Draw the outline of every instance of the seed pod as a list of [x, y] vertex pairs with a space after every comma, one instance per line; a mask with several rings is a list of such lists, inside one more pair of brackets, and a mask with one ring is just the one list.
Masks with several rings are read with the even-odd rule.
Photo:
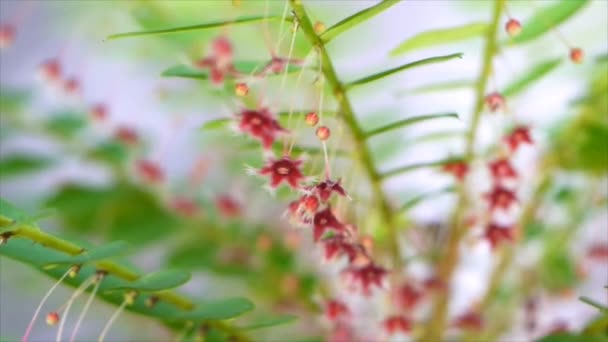
[[247, 95], [249, 91], [247, 84], [243, 83], [237, 83], [235, 87], [235, 92], [237, 96], [243, 97]]
[[326, 29], [326, 28], [325, 24], [319, 21], [317, 21], [314, 25], [314, 30], [317, 35], [322, 34]]
[[81, 268], [81, 265], [72, 265], [69, 272], [69, 277], [71, 278], [75, 278], [78, 274]]
[[579, 48], [572, 48], [570, 51], [570, 57], [571, 61], [577, 64], [581, 64], [583, 62], [584, 54], [583, 50]]
[[313, 127], [318, 123], [319, 119], [318, 114], [317, 116], [316, 112], [310, 112], [305, 116], [305, 120], [308, 125], [312, 127]]
[[509, 36], [514, 37], [520, 34], [521, 30], [522, 30], [521, 25], [519, 21], [515, 19], [511, 19], [505, 24], [505, 29]]
[[317, 136], [320, 140], [325, 141], [330, 138], [330, 130], [328, 127], [324, 126], [321, 126], [317, 128], [316, 133]]
[[60, 318], [58, 313], [56, 312], [50, 312], [46, 317], [46, 323], [50, 326], [54, 326], [59, 322]]

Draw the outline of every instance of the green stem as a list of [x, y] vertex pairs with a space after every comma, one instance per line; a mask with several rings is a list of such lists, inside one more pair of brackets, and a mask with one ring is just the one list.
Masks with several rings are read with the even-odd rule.
[[332, 63], [331, 59], [326, 50], [324, 41], [315, 33], [314, 28], [305, 10], [299, 0], [289, 0], [296, 17], [305, 36], [317, 50], [322, 62], [322, 72], [336, 99], [339, 105], [339, 116], [349, 130], [355, 145], [354, 151], [357, 151], [359, 160], [364, 169], [380, 207], [380, 212], [383, 223], [387, 228], [390, 242], [390, 252], [395, 268], [400, 268], [402, 263], [392, 209], [382, 187], [382, 179], [375, 167], [369, 148], [366, 143], [366, 135], [357, 120], [343, 83], [339, 80]]
[[[497, 49], [497, 33], [501, 15], [504, 8], [506, 0], [496, 0], [494, 4], [492, 22], [486, 34], [481, 73], [476, 84], [476, 97], [472, 120], [466, 138], [465, 159], [470, 162], [473, 158], [477, 130], [484, 105], [484, 100], [486, 89], [492, 70], [492, 61]], [[459, 189], [459, 199], [452, 220], [453, 225], [447, 242], [446, 251], [438, 268], [438, 277], [440, 281], [449, 286], [452, 275], [458, 263], [460, 242], [466, 231], [466, 227], [461, 223], [468, 200], [465, 189], [462, 185]], [[431, 342], [441, 341], [446, 325], [449, 301], [449, 290], [447, 289], [437, 295], [433, 304], [431, 319], [424, 332], [422, 340]]]

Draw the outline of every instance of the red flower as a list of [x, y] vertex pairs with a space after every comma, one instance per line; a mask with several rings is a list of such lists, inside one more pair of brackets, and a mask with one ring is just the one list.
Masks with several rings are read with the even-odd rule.
[[533, 141], [531, 137], [529, 127], [523, 126], [518, 126], [508, 135], [504, 139], [506, 143], [512, 151], [516, 151], [520, 145], [525, 143], [529, 144], [533, 144]]
[[68, 79], [67, 79], [64, 84], [64, 91], [68, 94], [78, 94], [80, 91], [81, 86], [79, 81], [76, 78], [72, 77]]
[[193, 217], [198, 213], [199, 209], [198, 204], [192, 200], [184, 197], [177, 197], [172, 200], [171, 206], [176, 212], [185, 217]]
[[14, 40], [15, 36], [15, 29], [13, 26], [6, 24], [2, 25], [0, 25], [0, 49], [2, 49], [7, 48], [11, 46]]
[[347, 233], [347, 227], [343, 223], [339, 222], [332, 212], [329, 206], [321, 211], [316, 213], [313, 219], [313, 223], [314, 227], [313, 236], [315, 242], [319, 240], [326, 232], [328, 229], [333, 231], [337, 233]]
[[319, 206], [319, 201], [317, 197], [313, 195], [303, 195], [303, 196], [294, 201], [291, 202], [288, 207], [288, 211], [291, 217], [298, 223], [306, 224], [310, 224], [314, 215], [317, 211]]
[[93, 118], [97, 120], [102, 121], [106, 119], [108, 115], [108, 111], [107, 107], [103, 104], [102, 103], [98, 103], [98, 104], [93, 105], [91, 109], [91, 114]]
[[162, 169], [155, 163], [151, 161], [147, 160], [138, 160], [136, 163], [136, 167], [138, 174], [142, 177], [144, 181], [151, 183], [161, 183], [164, 179], [164, 173]]
[[263, 168], [258, 172], [262, 175], [270, 175], [270, 186], [274, 188], [278, 187], [283, 181], [287, 182], [291, 187], [295, 189], [299, 188], [300, 184], [305, 178], [300, 170], [300, 166], [303, 161], [301, 160], [294, 160], [287, 156], [285, 156], [278, 160], [270, 160], [264, 168]]
[[467, 163], [463, 161], [454, 161], [447, 163], [443, 166], [442, 170], [453, 175], [457, 180], [462, 181], [466, 176], [469, 170], [469, 167]]
[[374, 265], [372, 262], [364, 266], [356, 266], [352, 265], [345, 269], [342, 274], [346, 282], [352, 287], [356, 289], [360, 289], [364, 295], [370, 295], [371, 291], [374, 286], [380, 288], [384, 287], [385, 280], [388, 273], [387, 270], [379, 266]]
[[504, 107], [505, 102], [504, 98], [501, 94], [497, 92], [494, 92], [487, 95], [486, 94], [485, 101], [486, 104], [492, 112], [495, 112]]
[[324, 249], [324, 256], [325, 260], [330, 261], [341, 256], [346, 255], [348, 258], [349, 262], [353, 262], [360, 254], [366, 255], [365, 248], [361, 245], [352, 243], [348, 241], [345, 237], [340, 235], [338, 235], [325, 239], [322, 241]]
[[42, 63], [40, 67], [40, 71], [44, 79], [48, 81], [56, 81], [60, 79], [62, 70], [61, 71], [61, 66], [58, 60], [54, 59], [50, 59]]
[[599, 260], [603, 260], [608, 259], [608, 244], [604, 243], [597, 243], [590, 246], [587, 251], [587, 254], [589, 258]]
[[215, 204], [218, 210], [223, 216], [228, 217], [234, 217], [240, 215], [241, 211], [241, 207], [239, 203], [230, 196], [228, 195], [221, 195], [216, 198]]
[[350, 312], [348, 308], [343, 302], [336, 300], [331, 300], [327, 302], [325, 310], [327, 316], [329, 320], [334, 321], [337, 319], [350, 314]]
[[424, 281], [423, 284], [425, 291], [436, 291], [445, 289], [445, 284], [440, 278], [436, 276], [432, 276]]
[[488, 240], [493, 250], [497, 246], [504, 241], [513, 241], [513, 226], [503, 226], [493, 223], [488, 225], [485, 231], [485, 236]]
[[412, 324], [410, 320], [402, 316], [394, 315], [396, 316], [391, 316], [385, 319], [383, 323], [384, 328], [389, 335], [393, 335], [399, 333], [407, 333], [412, 329]]
[[491, 192], [487, 193], [485, 196], [489, 203], [490, 209], [493, 212], [496, 208], [507, 210], [510, 208], [513, 203], [517, 201], [517, 198], [514, 192], [499, 185], [495, 185]]
[[407, 310], [412, 310], [419, 302], [421, 298], [422, 300], [423, 295], [422, 291], [413, 286], [409, 284], [405, 284], [396, 290], [394, 295], [394, 299], [397, 305], [400, 309]]
[[267, 149], [271, 148], [277, 135], [288, 131], [279, 125], [277, 120], [273, 118], [269, 110], [265, 108], [262, 108], [258, 110], [243, 110], [240, 114], [239, 128], [242, 132], [250, 134], [254, 138], [262, 142], [264, 148]]
[[209, 69], [210, 79], [214, 84], [218, 84], [222, 83], [226, 75], [235, 75], [237, 72], [232, 62], [233, 53], [231, 44], [225, 37], [219, 37], [214, 40], [212, 44], [210, 56], [207, 57], [197, 62], [196, 66], [206, 69]]
[[271, 60], [263, 69], [261, 73], [264, 74], [270, 71], [271, 72], [277, 74], [284, 72], [285, 69], [287, 65], [292, 64], [301, 64], [302, 61], [294, 59], [289, 59], [276, 56], [274, 56]]
[[322, 202], [327, 202], [332, 194], [334, 192], [342, 196], [346, 196], [346, 192], [340, 184], [340, 179], [334, 182], [328, 179], [315, 185], [307, 189], [312, 191], [318, 195]]
[[512, 166], [509, 160], [505, 158], [501, 158], [494, 161], [489, 164], [489, 167], [492, 174], [492, 177], [498, 180], [506, 179], [511, 178], [517, 178], [518, 174]]
[[350, 342], [354, 341], [353, 333], [351, 329], [347, 325], [343, 324], [338, 324], [330, 334], [328, 338], [328, 342]]
[[137, 143], [138, 141], [138, 136], [136, 132], [136, 131], [131, 128], [125, 126], [121, 126], [117, 128], [115, 132], [114, 137], [121, 142], [126, 145], [133, 145]]
[[480, 314], [476, 312], [470, 311], [456, 318], [454, 322], [454, 326], [466, 330], [478, 330], [482, 329], [483, 325], [483, 320]]

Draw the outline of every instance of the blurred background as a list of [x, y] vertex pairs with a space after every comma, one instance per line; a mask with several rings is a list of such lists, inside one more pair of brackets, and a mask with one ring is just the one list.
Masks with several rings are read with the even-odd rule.
[[[237, 8], [229, 1], [0, 1], [0, 24], [14, 26], [14, 41], [0, 51], [0, 196], [33, 213], [53, 208], [40, 222], [43, 228], [74, 240], [96, 243], [125, 239], [134, 246], [128, 260], [146, 272], [171, 266], [192, 271], [195, 277], [181, 290], [196, 297], [247, 296], [266, 312], [289, 312], [301, 317], [294, 325], [258, 334], [266, 341], [284, 341], [296, 336], [325, 336], [328, 324], [319, 318], [320, 287], [339, 294], [339, 286], [326, 280], [337, 279], [338, 266], [320, 264], [320, 255], [308, 234], [292, 229], [282, 215], [288, 194], [269, 195], [260, 179], [245, 175], [245, 165], [262, 166], [259, 149], [232, 131], [201, 129], [210, 120], [232, 117], [241, 106], [228, 91], [194, 79], [160, 77], [167, 68], [205, 57], [212, 38], [224, 34], [232, 40], [236, 59], [266, 61], [271, 57], [264, 30], [281, 55], [287, 54], [291, 33], [278, 45], [278, 23], [231, 26], [219, 29], [109, 41], [108, 34], [189, 25], [252, 15], [282, 15], [284, 1], [245, 1]], [[513, 325], [502, 335], [505, 341], [524, 341], [543, 335], [558, 323], [571, 329], [581, 329], [597, 312], [576, 299], [580, 294], [608, 303], [606, 257], [590, 251], [608, 244], [607, 174], [608, 118], [606, 55], [608, 48], [608, 1], [593, 0], [553, 32], [526, 44], [503, 47], [495, 60], [491, 88], [503, 89], [540, 62], [559, 58], [559, 66], [509, 101], [510, 113], [484, 115], [479, 131], [478, 151], [488, 151], [514, 122], [530, 125], [535, 143], [513, 161], [521, 177], [521, 202], [529, 198], [539, 173], [551, 171], [555, 181], [544, 202], [535, 232], [516, 254], [510, 282], [518, 282], [527, 269], [538, 279], [538, 329], [531, 333], [523, 328], [524, 312], [517, 311]], [[417, 50], [396, 57], [388, 54], [402, 41], [424, 31], [490, 20], [490, 0], [442, 1], [405, 1], [337, 38], [328, 48], [341, 80], [350, 80], [426, 57], [462, 52], [463, 58], [413, 69], [349, 92], [362, 127], [369, 129], [408, 116], [455, 111], [460, 118], [434, 120], [374, 138], [369, 142], [376, 165], [381, 170], [463, 154], [463, 133], [469, 123], [475, 98], [472, 83], [479, 73], [483, 40], [477, 39]], [[20, 339], [38, 302], [53, 282], [47, 276], [3, 256], [0, 265], [0, 337], [8, 342]], [[336, 139], [328, 141], [335, 175], [341, 177], [354, 198], [346, 215], [381, 246], [386, 237], [378, 223], [378, 213], [369, 208], [370, 190], [361, 170], [334, 152], [353, 148], [338, 121], [327, 119]], [[462, 313], [485, 292], [495, 259], [487, 243], [472, 234], [454, 280], [451, 315]], [[313, 74], [304, 76], [300, 87], [295, 85], [297, 75], [290, 74], [284, 88], [279, 77], [252, 85], [252, 92], [273, 110], [312, 109], [318, 105]], [[423, 168], [389, 179], [383, 187], [396, 207], [415, 196], [447, 188], [454, 180], [438, 168]], [[428, 227], [441, 230], [449, 218], [456, 196], [446, 193], [418, 203], [404, 216], [402, 225], [418, 235]], [[113, 341], [169, 340], [169, 332], [145, 318], [126, 312], [107, 338]], [[373, 5], [376, 1], [304, 1], [313, 19], [330, 26], [353, 13]], [[94, 341], [115, 307], [97, 301], [80, 331], [78, 339]], [[524, 23], [536, 11], [557, 1], [508, 1], [508, 14]], [[386, 312], [387, 299], [379, 297], [370, 311], [362, 299], [350, 299], [368, 325]], [[481, 159], [474, 169], [473, 193], [482, 194], [490, 185]], [[416, 278], [428, 275], [429, 261], [413, 253], [407, 272]], [[60, 81], [41, 77], [41, 66], [52, 59], [61, 63]], [[585, 51], [585, 62], [579, 65], [568, 61], [569, 46], [560, 38]], [[54, 331], [38, 323], [31, 341], [54, 340]], [[49, 299], [48, 307], [59, 307], [73, 290], [63, 287]], [[299, 37], [293, 55], [304, 60], [311, 48]], [[314, 146], [314, 134], [301, 127], [297, 132], [302, 141]], [[142, 171], [142, 159], [160, 167], [160, 174]], [[557, 160], [555, 169], [539, 170], [539, 159]], [[321, 170], [319, 156], [312, 154], [311, 170]], [[461, 84], [444, 90], [426, 87], [446, 83]], [[329, 112], [335, 105], [328, 91], [325, 106]], [[576, 105], [591, 97], [596, 106]], [[547, 258], [547, 249], [562, 251]], [[76, 303], [73, 316], [85, 304]], [[500, 38], [508, 39], [501, 25]]]

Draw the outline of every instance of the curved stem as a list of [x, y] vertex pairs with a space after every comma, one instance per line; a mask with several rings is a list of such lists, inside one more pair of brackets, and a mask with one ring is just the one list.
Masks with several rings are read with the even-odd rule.
[[[447, 319], [449, 299], [449, 286], [452, 275], [459, 261], [459, 250], [460, 242], [466, 231], [466, 227], [461, 223], [468, 201], [465, 187], [461, 186], [459, 190], [459, 199], [452, 220], [452, 226], [442, 260], [438, 267], [438, 279], [448, 287], [439, 293], [435, 299], [433, 306], [431, 319], [425, 330], [422, 341], [442, 341]], [[505, 5], [506, 0], [496, 0], [494, 4], [492, 22], [487, 32], [481, 73], [476, 84], [476, 98], [471, 123], [466, 137], [465, 158], [469, 162], [474, 158], [475, 143], [478, 125], [483, 110], [486, 88], [491, 75], [492, 67], [492, 61], [497, 49], [497, 33], [501, 15]]]
[[390, 246], [390, 254], [395, 268], [401, 268], [402, 262], [399, 247], [396, 228], [395, 229], [393, 211], [382, 187], [382, 179], [375, 167], [370, 150], [366, 143], [366, 135], [357, 120], [343, 83], [339, 80], [334, 68], [333, 64], [326, 50], [324, 41], [315, 33], [312, 23], [300, 1], [296, 0], [289, 0], [296, 17], [305, 36], [319, 53], [319, 58], [323, 59], [322, 68], [322, 72], [333, 93], [333, 94], [339, 105], [340, 111], [339, 118], [344, 122], [352, 137], [359, 160], [372, 187], [380, 208], [380, 212], [383, 223], [388, 231]]

